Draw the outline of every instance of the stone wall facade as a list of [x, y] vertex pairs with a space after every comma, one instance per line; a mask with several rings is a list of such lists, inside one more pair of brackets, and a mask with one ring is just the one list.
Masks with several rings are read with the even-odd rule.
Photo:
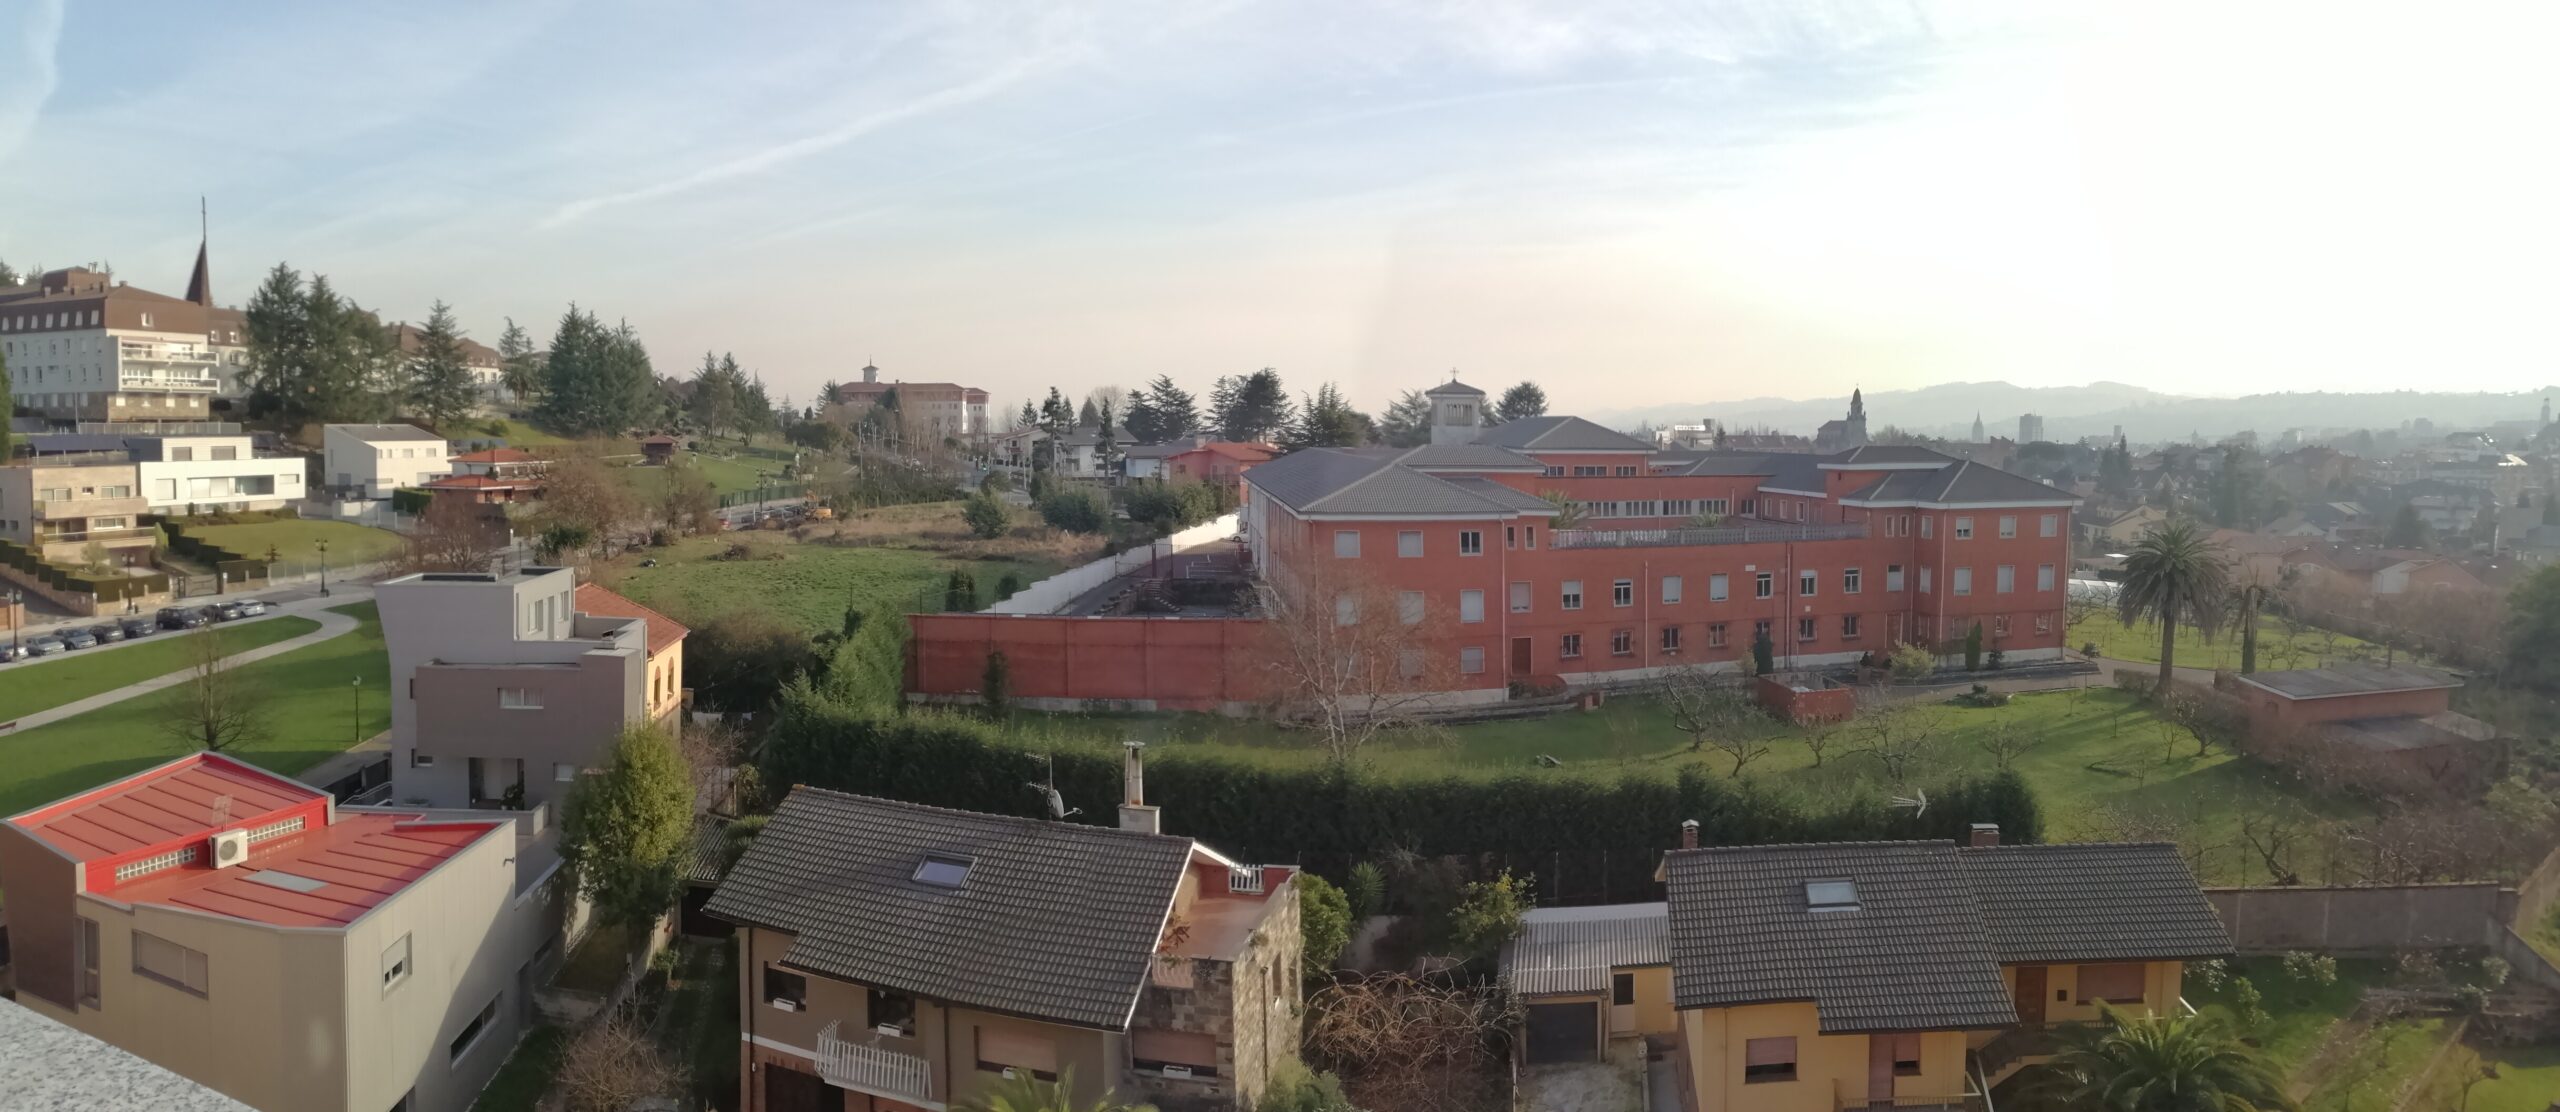
[[1132, 1072], [1123, 1092], [1153, 1104], [1163, 1112], [1251, 1112], [1282, 1062], [1298, 1060], [1303, 999], [1303, 945], [1295, 879], [1270, 895], [1271, 909], [1235, 961], [1187, 960], [1190, 988], [1151, 984], [1140, 998], [1131, 1026], [1209, 1034], [1218, 1042], [1219, 1076], [1212, 1079], [1181, 1079]]

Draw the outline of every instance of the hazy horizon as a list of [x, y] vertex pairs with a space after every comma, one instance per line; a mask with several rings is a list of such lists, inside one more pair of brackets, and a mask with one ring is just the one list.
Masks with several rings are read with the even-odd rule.
[[2536, 56], [2560, 8], [2475, 4], [2427, 10], [2185, 4], [2061, 11], [2031, 3], [1167, 4], [648, 8], [569, 3], [287, 9], [21, 2], [0, 23], [0, 213], [0, 257], [21, 268], [107, 261], [137, 286], [180, 293], [196, 239], [196, 196], [210, 197], [216, 296], [238, 305], [275, 261], [322, 273], [385, 316], [417, 320], [441, 296], [489, 343], [509, 314], [543, 337], [570, 300], [638, 327], [662, 374], [687, 374], [705, 348], [727, 351], [798, 401], [876, 359], [886, 377], [979, 384], [1006, 407], [1055, 385], [1073, 394], [1168, 373], [1202, 394], [1215, 376], [1276, 366], [1295, 392], [1336, 380], [1364, 409], [1457, 372], [1486, 389], [1539, 380], [1558, 412], [1839, 395], [1998, 380], [2035, 388], [2107, 380], [2200, 397], [2292, 390], [2531, 390], [2560, 365], [2560, 341], [2541, 322], [2560, 295], [2560, 157], [2534, 141], [2560, 81]]

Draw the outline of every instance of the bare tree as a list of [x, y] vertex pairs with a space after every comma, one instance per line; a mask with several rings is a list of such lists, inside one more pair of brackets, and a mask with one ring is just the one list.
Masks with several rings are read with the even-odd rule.
[[1890, 785], [1899, 790], [1908, 788], [1944, 755], [1944, 718], [1941, 708], [1934, 704], [1905, 704], [1883, 707], [1854, 721], [1850, 728], [1857, 739], [1854, 751], [1875, 758]]
[[2011, 721], [1995, 721], [1974, 739], [1975, 746], [1991, 759], [1996, 770], [2005, 771], [2012, 769], [2017, 761], [2040, 746], [2044, 739], [2043, 735], [2035, 731], [2020, 729]]
[[604, 447], [597, 445], [582, 446], [554, 462], [544, 475], [542, 502], [535, 521], [542, 530], [564, 529], [585, 537], [589, 546], [604, 545], [613, 540], [639, 517], [639, 507], [628, 483], [603, 458]]
[[1732, 762], [1729, 776], [1737, 778], [1748, 764], [1766, 754], [1773, 748], [1764, 716], [1747, 694], [1737, 674], [1710, 671], [1705, 665], [1691, 664], [1670, 670], [1655, 686], [1674, 727], [1690, 736], [1689, 750], [1694, 753], [1711, 744]]
[[1273, 578], [1263, 591], [1265, 659], [1283, 714], [1303, 720], [1319, 731], [1327, 757], [1340, 764], [1352, 761], [1384, 731], [1422, 726], [1424, 714], [1442, 695], [1459, 687], [1464, 673], [1450, 631], [1452, 615], [1430, 612], [1422, 592], [1398, 591], [1344, 561], [1319, 559]]
[[167, 734], [189, 748], [220, 752], [264, 733], [267, 723], [265, 693], [225, 655], [231, 640], [223, 630], [208, 629], [184, 638], [189, 662], [178, 683], [168, 688], [161, 705], [161, 726]]
[[697, 806], [738, 814], [750, 801], [736, 799], [737, 789], [747, 787], [739, 779], [743, 774], [752, 779], [751, 770], [739, 766], [745, 747], [745, 734], [740, 728], [725, 721], [691, 725], [674, 732], [677, 748], [688, 769]]
[[2276, 886], [2294, 886], [2303, 883], [2296, 860], [2301, 841], [2316, 825], [2316, 820], [2298, 804], [2286, 802], [2264, 809], [2244, 808], [2239, 817], [2239, 839], [2258, 859]]
[[399, 565], [404, 572], [487, 572], [509, 544], [509, 532], [503, 514], [494, 506], [476, 505], [457, 497], [434, 497], [421, 516]]
[[1502, 1047], [1521, 1016], [1515, 999], [1497, 987], [1479, 987], [1400, 975], [1380, 975], [1329, 985], [1308, 1000], [1304, 1047], [1309, 1063], [1340, 1075], [1351, 1098], [1362, 1107], [1417, 1112], [1473, 1112], [1505, 1103], [1492, 1078], [1495, 1066], [1509, 1055]]
[[1800, 739], [1812, 758], [1812, 767], [1819, 769], [1824, 765], [1828, 751], [1838, 746], [1847, 731], [1844, 724], [1838, 721], [1822, 720], [1805, 724], [1801, 730]]
[[642, 1024], [626, 1012], [618, 1012], [578, 1033], [564, 1050], [553, 1082], [567, 1112], [626, 1112], [653, 1098], [680, 1097], [685, 1089], [685, 1077], [661, 1055]]

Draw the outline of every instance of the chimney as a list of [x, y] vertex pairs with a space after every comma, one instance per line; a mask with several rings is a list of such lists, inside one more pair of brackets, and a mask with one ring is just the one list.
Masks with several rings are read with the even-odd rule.
[[1686, 850], [1699, 848], [1699, 836], [1700, 824], [1697, 820], [1691, 819], [1681, 822], [1681, 848]]
[[1120, 829], [1148, 833], [1161, 833], [1161, 818], [1159, 808], [1145, 804], [1143, 741], [1131, 740], [1124, 742], [1124, 800], [1119, 809]]
[[1998, 825], [1990, 823], [1975, 823], [1970, 826], [1970, 846], [1978, 848], [1987, 847], [1997, 847], [2000, 843], [2000, 831]]

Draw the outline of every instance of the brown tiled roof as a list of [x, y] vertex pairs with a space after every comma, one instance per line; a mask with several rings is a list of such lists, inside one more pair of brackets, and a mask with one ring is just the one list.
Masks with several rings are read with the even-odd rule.
[[686, 637], [690, 629], [665, 615], [598, 584], [584, 583], [577, 587], [574, 596], [574, 606], [578, 612], [610, 617], [635, 618], [646, 620], [647, 652], [652, 658]]
[[2002, 964], [2203, 959], [2230, 954], [2232, 940], [2174, 845], [2162, 843], [2078, 843], [1961, 848], [1956, 852], [1984, 917], [1994, 950]]
[[[479, 366], [499, 366], [504, 360], [495, 349], [466, 337], [460, 339], [459, 343], [466, 365]], [[422, 351], [424, 334], [422, 329], [404, 322], [388, 326], [400, 350], [405, 354], [415, 355]]]
[[[705, 907], [711, 915], [794, 934], [783, 962], [809, 972], [968, 1006], [1077, 1026], [1123, 1031], [1148, 980], [1156, 948], [1192, 849], [1188, 839], [1107, 828], [965, 812], [799, 786], [793, 790]], [[967, 862], [965, 882], [940, 888], [915, 879], [927, 856]]]

